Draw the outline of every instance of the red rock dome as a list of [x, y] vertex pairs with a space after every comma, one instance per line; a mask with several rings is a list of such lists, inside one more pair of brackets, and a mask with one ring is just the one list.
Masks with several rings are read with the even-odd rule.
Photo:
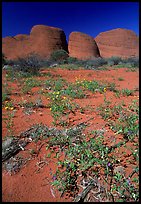
[[79, 32], [72, 32], [69, 36], [68, 48], [69, 52], [69, 56], [78, 58], [79, 59], [89, 59], [95, 57], [100, 57], [99, 50], [95, 41], [92, 37], [86, 34]]
[[59, 49], [63, 49], [67, 51], [67, 43], [65, 34], [63, 30], [58, 28], [51, 27], [42, 25], [35, 25], [37, 26], [33, 26], [31, 30], [30, 35], [25, 35], [21, 34], [17, 35], [14, 37], [7, 37], [3, 38], [2, 43], [2, 51], [8, 59], [15, 59], [19, 57], [23, 57], [28, 55], [31, 53], [35, 53], [42, 57], [43, 58], [48, 58], [52, 52]]
[[99, 48], [100, 54], [103, 57], [119, 56], [120, 57], [125, 58], [137, 56], [139, 55], [139, 39], [135, 33], [133, 31], [125, 29], [117, 28], [119, 29], [115, 29], [108, 31], [100, 33], [95, 39]]

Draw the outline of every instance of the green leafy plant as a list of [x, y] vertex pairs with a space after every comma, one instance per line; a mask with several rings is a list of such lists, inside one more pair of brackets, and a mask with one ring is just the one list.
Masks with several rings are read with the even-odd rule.
[[[59, 137], [58, 140], [57, 145], [62, 144], [62, 138], [64, 141], [64, 145], [65, 143], [68, 147], [69, 148], [65, 149], [65, 153], [66, 157], [65, 157], [64, 161], [58, 161], [58, 165], [61, 165], [62, 170], [64, 171], [57, 170], [56, 173], [56, 179], [53, 183], [53, 185], [58, 186], [59, 190], [63, 193], [69, 190], [73, 191], [77, 190], [77, 182], [78, 172], [82, 174], [83, 176], [87, 172], [89, 168], [91, 168], [97, 164], [101, 164], [103, 166], [107, 165], [108, 158], [107, 156], [108, 152], [108, 148], [105, 148], [103, 144], [102, 145], [103, 137], [101, 136], [97, 137], [96, 139], [92, 138], [88, 141], [86, 143], [84, 135], [79, 138], [76, 143], [71, 141], [74, 140], [71, 135], [71, 133], [70, 132], [70, 137], [66, 136], [66, 142], [63, 135], [63, 138]], [[49, 142], [49, 147], [51, 143], [52, 146], [53, 144], [53, 140], [52, 138]]]
[[139, 107], [138, 100], [133, 100], [132, 102], [128, 107], [130, 110], [138, 114], [139, 114]]
[[[13, 107], [8, 109], [7, 108], [7, 112], [2, 119], [5, 123], [6, 124], [7, 134], [6, 136], [13, 136], [13, 129], [12, 131], [13, 123], [13, 118], [15, 114], [14, 109], [13, 111]], [[7, 105], [6, 107], [8, 107]]]
[[132, 90], [130, 90], [126, 88], [127, 89], [123, 89], [122, 88], [121, 93], [123, 96], [128, 96], [133, 95], [134, 91]]
[[[115, 175], [114, 173], [113, 179], [114, 179], [111, 190], [112, 195], [113, 194], [118, 193], [119, 197], [117, 200], [118, 203], [118, 201], [122, 202], [126, 202], [130, 201], [137, 202], [139, 199], [139, 194], [137, 186], [136, 186], [131, 182], [131, 178], [129, 177], [127, 178], [120, 173], [118, 171]], [[140, 183], [138, 182], [140, 181], [136, 180], [138, 184], [137, 185]]]
[[[68, 97], [64, 96], [63, 96], [61, 91], [57, 91], [55, 92], [50, 92], [48, 95], [50, 99], [50, 103], [49, 105], [52, 115], [54, 119], [54, 123], [56, 126], [58, 122], [60, 124], [59, 120], [60, 121], [61, 119], [61, 123], [63, 122], [61, 118], [62, 118], [64, 115], [66, 119], [67, 117], [70, 112], [74, 112], [75, 107], [76, 107], [74, 103], [72, 102], [71, 101]], [[65, 124], [64, 122], [63, 124]]]
[[118, 79], [119, 81], [123, 81], [125, 80], [121, 77], [119, 77]]
[[5, 92], [2, 92], [2, 102], [3, 104], [6, 100], [10, 100], [10, 99], [9, 95]]
[[69, 84], [67, 88], [63, 90], [63, 93], [66, 95], [70, 96], [72, 98], [85, 98], [86, 96], [83, 89], [78, 85], [76, 84]]

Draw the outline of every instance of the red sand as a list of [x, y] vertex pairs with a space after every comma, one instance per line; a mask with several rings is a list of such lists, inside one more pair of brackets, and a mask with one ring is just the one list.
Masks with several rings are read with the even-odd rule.
[[[50, 162], [49, 165], [45, 165], [38, 173], [37, 161], [38, 162], [46, 155], [49, 150], [47, 152], [45, 144], [41, 149], [38, 155], [32, 156], [30, 161], [17, 173], [13, 175], [10, 175], [5, 171], [2, 172], [2, 198], [3, 202], [61, 202], [72, 201], [72, 198], [60, 198], [58, 190], [54, 190], [55, 197], [52, 195], [51, 190], [52, 186], [49, 184], [52, 180], [52, 176], [51, 174], [55, 173], [56, 166], [54, 158], [49, 158]], [[61, 75], [62, 78], [70, 82], [74, 82], [76, 78], [90, 80], [98, 80], [104, 82], [114, 82], [119, 90], [123, 88], [134, 89], [139, 87], [139, 72], [127, 72], [128, 69], [124, 68], [107, 70], [96, 71], [90, 70], [65, 70], [55, 68], [57, 69], [50, 70], [45, 71], [52, 74], [56, 75]], [[44, 124], [51, 127], [53, 119], [50, 112], [49, 108], [38, 108], [35, 112], [30, 115], [24, 114], [23, 109], [15, 104], [24, 99], [28, 101], [32, 101], [40, 95], [35, 91], [38, 91], [38, 88], [33, 88], [34, 95], [27, 94], [19, 96], [20, 95], [11, 95], [10, 97], [14, 102], [16, 109], [15, 115], [13, 119], [13, 125], [12, 129], [15, 136], [18, 136], [21, 132], [26, 130], [34, 124], [42, 122]], [[105, 134], [105, 141], [107, 144], [107, 146], [112, 144], [112, 141], [114, 144], [113, 136], [113, 132], [106, 126], [106, 122], [98, 115], [96, 109], [99, 105], [103, 103], [104, 99], [103, 94], [98, 93], [92, 94], [91, 92], [88, 98], [82, 99], [75, 99], [74, 101], [83, 107], [86, 107], [87, 105], [91, 106], [93, 110], [88, 110], [82, 113], [78, 110], [75, 115], [70, 115], [69, 117], [70, 127], [79, 123], [85, 121], [90, 118], [94, 117], [94, 119], [89, 122], [90, 126], [86, 128], [89, 130], [100, 129], [104, 128], [107, 130]], [[139, 92], [137, 90], [132, 96], [117, 98], [114, 96], [113, 92], [107, 91], [106, 94], [107, 100], [111, 100], [113, 104], [119, 104], [123, 99], [127, 106], [133, 99], [138, 99]], [[25, 151], [22, 151], [18, 154], [30, 157], [29, 149], [34, 149], [36, 152], [42, 143], [41, 141], [34, 144], [30, 143], [25, 147]], [[120, 152], [116, 152], [114, 153], [120, 157], [122, 165], [126, 164], [127, 157], [131, 159], [129, 150], [126, 150], [126, 155], [122, 154], [123, 150], [121, 147]], [[2, 137], [4, 138], [7, 133], [7, 129], [4, 120], [2, 122]], [[9, 83], [14, 90], [11, 92], [20, 92], [20, 90], [16, 83], [10, 83]], [[126, 165], [126, 175], [130, 175], [132, 168], [130, 165]], [[41, 97], [44, 104], [48, 104], [48, 100], [42, 94]], [[116, 142], [120, 141], [122, 138], [122, 136], [118, 134]], [[2, 112], [4, 116], [7, 112], [3, 107]], [[5, 72], [3, 72], [3, 84], [5, 80]], [[45, 80], [49, 77], [40, 77], [39, 79]], [[124, 80], [119, 82], [118, 77], [122, 77]], [[134, 148], [132, 143], [128, 142], [128, 145]]]

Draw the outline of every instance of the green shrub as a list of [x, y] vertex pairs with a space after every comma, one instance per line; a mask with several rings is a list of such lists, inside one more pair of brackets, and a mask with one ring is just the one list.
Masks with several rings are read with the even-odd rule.
[[53, 52], [52, 53], [50, 57], [50, 59], [51, 61], [61, 63], [62, 62], [64, 62], [62, 63], [67, 62], [68, 54], [65, 50], [57, 50]]
[[69, 64], [73, 64], [77, 63], [78, 59], [74, 57], [68, 57], [67, 60], [68, 65]]

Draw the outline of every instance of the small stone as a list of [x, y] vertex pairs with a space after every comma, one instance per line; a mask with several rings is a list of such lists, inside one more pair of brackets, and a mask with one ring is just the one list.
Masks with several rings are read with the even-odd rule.
[[42, 116], [44, 114], [40, 112], [39, 115]]

